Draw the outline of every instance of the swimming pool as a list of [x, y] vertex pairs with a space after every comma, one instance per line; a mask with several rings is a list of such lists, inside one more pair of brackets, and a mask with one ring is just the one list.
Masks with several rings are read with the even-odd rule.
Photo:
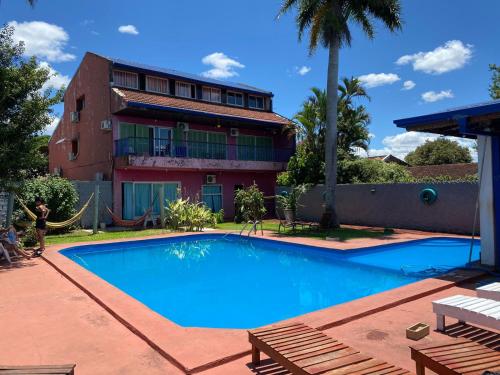
[[[170, 320], [184, 327], [237, 328], [253, 328], [405, 285], [429, 277], [438, 275], [467, 263], [470, 240], [454, 238], [435, 238], [347, 251], [341, 251], [255, 238], [241, 238], [235, 235], [203, 234], [149, 240], [79, 246], [63, 250], [61, 253]], [[472, 260], [479, 260], [479, 242], [475, 241]]]

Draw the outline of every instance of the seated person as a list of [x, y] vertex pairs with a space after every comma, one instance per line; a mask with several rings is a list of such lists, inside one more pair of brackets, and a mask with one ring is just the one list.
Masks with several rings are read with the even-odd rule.
[[21, 244], [19, 240], [18, 234], [15, 228], [11, 224], [7, 229], [2, 231], [3, 233], [0, 234], [0, 243], [4, 246], [6, 250], [22, 256], [29, 259], [33, 256], [23, 249]]

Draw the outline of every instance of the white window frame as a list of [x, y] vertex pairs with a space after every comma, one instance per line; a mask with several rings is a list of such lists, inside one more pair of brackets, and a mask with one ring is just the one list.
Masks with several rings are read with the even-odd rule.
[[[128, 180], [126, 181], [121, 181], [122, 186], [122, 188], [124, 183], [131, 183], [133, 187], [132, 194], [132, 206], [134, 209], [134, 219], [139, 217], [141, 216], [135, 216], [135, 188], [136, 184], [147, 184], [151, 185], [151, 200], [155, 199], [154, 198], [154, 195], [152, 185], [155, 184], [172, 184], [176, 183], [178, 186], [178, 191], [182, 191], [182, 186], [181, 181], [132, 181]], [[123, 208], [124, 198], [123, 195], [121, 201], [122, 207], [122, 218], [123, 216]], [[180, 196], [178, 193], [177, 198], [178, 198], [182, 197], [182, 193], [181, 192]], [[122, 194], [123, 192], [123, 187], [122, 189]]]
[[[116, 69], [118, 70], [113, 70], [113, 85], [116, 86], [133, 89], [137, 89], [139, 88], [138, 75], [137, 73], [124, 70], [120, 70]], [[118, 83], [115, 80], [115, 72], [118, 73], [118, 72], [121, 73], [133, 75], [135, 76], [135, 87], [126, 86]]]
[[[146, 91], [156, 93], [165, 94], [169, 94], [169, 80], [165, 78], [162, 78], [154, 76], [147, 75], [145, 80], [146, 82], [146, 83], [145, 87]], [[149, 79], [154, 79], [166, 82], [166, 92], [165, 92], [154, 90], [149, 87], [148, 82]]]
[[[242, 107], [244, 107], [244, 94], [242, 92], [232, 91], [227, 91], [226, 95], [226, 104], [233, 106]], [[242, 104], [230, 103], [229, 104], [227, 96], [230, 94], [241, 95], [242, 100]]]
[[[202, 86], [202, 100], [208, 102], [217, 103], [221, 103], [222, 97], [221, 89], [213, 87], [207, 86]], [[210, 90], [210, 96], [208, 100], [203, 97], [204, 91], [204, 90], [208, 90], [206, 89]], [[212, 100], [212, 95], [213, 91], [217, 91], [218, 93], [219, 100]]]
[[[265, 108], [265, 98], [263, 96], [255, 95], [249, 95], [248, 98], [248, 107], [253, 109], [264, 110]], [[262, 107], [258, 107], [256, 106], [254, 107], [250, 106], [250, 98], [252, 97], [256, 99], [255, 101], [257, 104], [257, 98], [261, 98], [262, 100]]]
[[[224, 209], [224, 205], [223, 196], [224, 198], [223, 185], [221, 184], [206, 184], [206, 183], [201, 185], [201, 201], [204, 202], [204, 197], [207, 196], [218, 196], [220, 195], [221, 199], [221, 209]], [[220, 188], [220, 194], [208, 194], [203, 194], [203, 189], [205, 186], [210, 187], [215, 186], [219, 186]]]
[[[195, 84], [183, 81], [176, 81], [175, 84], [175, 95], [179, 97], [185, 98], [192, 99], [196, 98], [197, 96], [197, 91], [196, 86]], [[195, 94], [194, 98], [192, 96], [192, 89], [190, 90], [190, 94], [189, 96], [185, 96], [179, 95], [179, 93], [178, 86], [181, 84], [188, 85], [191, 87], [193, 87], [194, 85], [195, 90]]]

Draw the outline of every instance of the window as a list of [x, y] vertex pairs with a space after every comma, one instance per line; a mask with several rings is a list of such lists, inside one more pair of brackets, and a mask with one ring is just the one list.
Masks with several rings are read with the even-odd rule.
[[72, 154], [74, 159], [76, 159], [78, 155], [79, 151], [79, 140], [77, 139], [73, 139], [71, 142], [71, 154]]
[[222, 208], [222, 185], [202, 185], [202, 200], [207, 207], [213, 212], [219, 212]]
[[234, 92], [227, 92], [227, 104], [238, 106], [243, 106], [243, 94]]
[[78, 112], [82, 111], [85, 107], [85, 98], [86, 97], [82, 96], [76, 100], [76, 111]]
[[166, 79], [155, 77], [147, 76], [146, 79], [146, 90], [152, 92], [166, 94], [168, 94], [168, 80]]
[[196, 97], [195, 92], [195, 85], [189, 83], [181, 82], [176, 82], [176, 95], [181, 97], [190, 98], [194, 98]]
[[188, 157], [192, 158], [215, 159], [226, 159], [226, 134], [221, 132], [189, 131], [188, 134], [188, 140], [187, 144], [188, 148]]
[[146, 182], [140, 183], [126, 182], [122, 184], [122, 215], [123, 219], [130, 220], [143, 215], [151, 206], [153, 207], [152, 214], [155, 215], [160, 215], [160, 209], [159, 194], [161, 186], [163, 186], [164, 192], [164, 206], [166, 206], [169, 202], [177, 199], [180, 186], [179, 182], [160, 182], [154, 183]]
[[202, 99], [206, 101], [220, 103], [221, 101], [221, 90], [217, 88], [203, 87], [202, 94]]
[[257, 96], [249, 95], [248, 100], [248, 105], [250, 108], [263, 109], [264, 109], [264, 98], [259, 96]]
[[238, 160], [246, 160], [269, 161], [273, 161], [273, 143], [271, 137], [260, 136], [240, 135], [237, 141], [237, 148]]
[[116, 70], [114, 71], [113, 72], [113, 79], [114, 85], [128, 88], [137, 89], [138, 87], [138, 75], [135, 73], [128, 72]]

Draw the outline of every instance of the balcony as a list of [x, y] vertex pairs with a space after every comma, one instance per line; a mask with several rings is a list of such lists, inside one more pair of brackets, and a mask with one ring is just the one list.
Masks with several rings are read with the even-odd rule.
[[205, 170], [236, 170], [259, 171], [281, 171], [286, 169], [286, 165], [293, 152], [293, 148], [274, 148], [251, 145], [242, 145], [222, 143], [195, 142], [189, 141], [173, 141], [169, 139], [131, 137], [117, 140], [115, 142], [115, 157], [126, 157], [128, 166], [134, 167]]

